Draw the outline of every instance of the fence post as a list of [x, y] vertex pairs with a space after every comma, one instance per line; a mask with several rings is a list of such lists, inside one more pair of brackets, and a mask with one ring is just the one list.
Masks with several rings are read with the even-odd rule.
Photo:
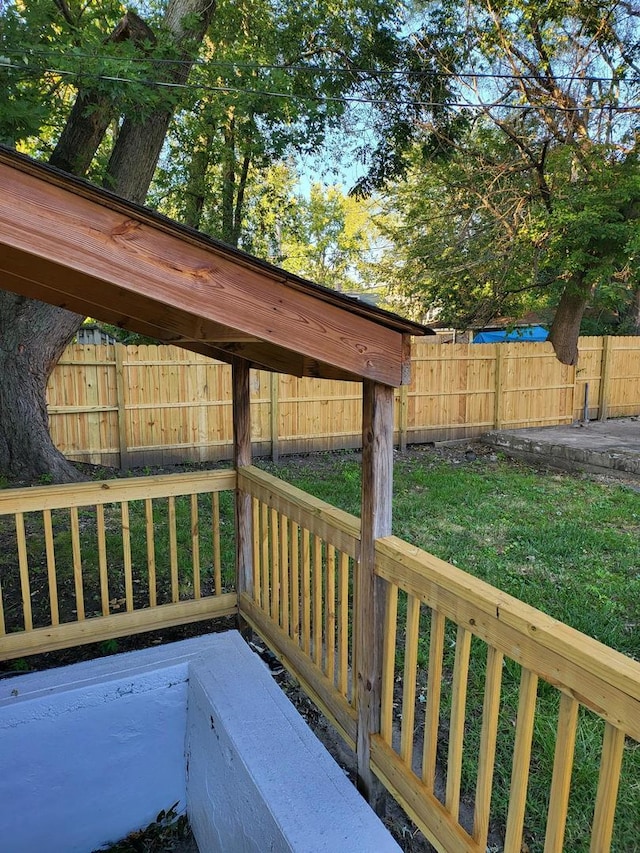
[[613, 337], [608, 335], [604, 337], [601, 367], [598, 420], [602, 421], [606, 420], [608, 416], [608, 409], [609, 391], [613, 345]]
[[273, 462], [277, 462], [279, 458], [279, 412], [278, 408], [279, 392], [279, 373], [272, 372], [270, 375], [270, 421], [271, 443], [271, 456]]
[[371, 735], [380, 731], [384, 612], [385, 608], [385, 582], [375, 574], [375, 540], [391, 534], [393, 455], [393, 415], [394, 389], [366, 379], [363, 383], [363, 424], [361, 532], [360, 555], [357, 564], [355, 630], [357, 733], [357, 766], [359, 790], [377, 811], [383, 803], [382, 790], [371, 769]]
[[126, 384], [124, 376], [124, 357], [127, 347], [123, 344], [116, 341], [115, 345], [116, 392], [117, 398], [117, 411], [118, 431], [120, 458], [120, 469], [128, 468], [130, 464], [130, 456], [127, 444], [126, 401]]
[[502, 429], [502, 416], [503, 408], [502, 404], [503, 384], [503, 351], [500, 343], [495, 343], [495, 389], [494, 412], [494, 429]]
[[400, 406], [399, 413], [399, 446], [400, 452], [405, 452], [407, 447], [408, 417], [408, 385], [400, 385], [399, 392], [399, 402]]

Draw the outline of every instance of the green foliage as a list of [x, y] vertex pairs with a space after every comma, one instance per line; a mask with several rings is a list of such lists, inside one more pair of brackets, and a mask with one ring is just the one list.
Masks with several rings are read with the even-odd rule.
[[219, 3], [205, 54], [207, 61], [194, 69], [191, 80], [195, 87], [190, 103], [172, 126], [168, 142], [168, 156], [162, 160], [153, 200], [163, 211], [233, 245], [255, 245], [256, 223], [246, 225], [251, 199], [261, 195], [261, 185], [273, 165], [296, 156], [313, 154], [322, 148], [327, 131], [340, 127], [348, 112], [345, 97], [362, 91], [362, 76], [351, 69], [374, 67], [397, 56], [401, 46], [396, 7], [394, 3], [353, 0], [337, 4], [321, 0], [305, 5], [304, 15], [294, 6], [260, 0], [246, 0], [242, 3]]
[[516, 319], [530, 309], [555, 308], [563, 292], [590, 292], [591, 331], [629, 331], [640, 285], [637, 268], [640, 198], [636, 107], [640, 84], [637, 74], [637, 50], [640, 15], [618, 0], [586, 4], [570, 0], [545, 5], [535, 0], [511, 0], [490, 4], [485, 0], [449, 1], [434, 11], [429, 4], [420, 9], [414, 40], [426, 70], [436, 65], [446, 74], [457, 101], [469, 104], [452, 122], [450, 112], [415, 124], [408, 184], [394, 187], [382, 227], [393, 244], [383, 272], [397, 304], [421, 317], [432, 307], [441, 321], [460, 327], [505, 315]]

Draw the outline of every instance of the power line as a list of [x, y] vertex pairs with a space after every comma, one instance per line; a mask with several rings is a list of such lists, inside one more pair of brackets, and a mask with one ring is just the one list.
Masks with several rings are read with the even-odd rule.
[[[291, 93], [270, 91], [229, 86], [216, 86], [196, 82], [184, 84], [144, 79], [134, 79], [121, 76], [96, 74], [81, 74], [82, 77], [108, 82], [142, 85], [156, 88], [177, 89], [187, 91], [208, 91], [226, 94], [236, 94], [304, 101], [314, 101], [321, 103], [359, 104], [374, 106], [405, 106], [409, 107], [466, 109], [473, 110], [503, 109], [521, 111], [532, 111], [532, 104], [509, 104], [498, 101], [490, 103], [463, 101], [425, 101], [427, 100], [370, 98], [358, 96], [298, 95]], [[620, 113], [633, 113], [640, 112], [640, 105], [595, 104], [587, 106], [570, 107], [555, 105], [544, 106], [545, 110], [569, 114], [587, 111], [602, 111]], [[50, 74], [69, 77], [79, 77], [78, 72], [52, 68], [32, 68], [7, 62], [2, 67], [33, 74]]]
[[[303, 65], [280, 63], [247, 63], [205, 59], [185, 60], [165, 58], [141, 57], [127, 57], [79, 52], [74, 52], [73, 57], [113, 62], [143, 63], [152, 65], [191, 66], [207, 68], [225, 68], [230, 70], [269, 71], [279, 71], [316, 74], [321, 76], [346, 75], [358, 75], [374, 77], [429, 77], [446, 79], [450, 76], [462, 79], [475, 79], [512, 81], [516, 80], [539, 81], [551, 78], [556, 81], [569, 82], [578, 82], [586, 84], [604, 83], [622, 85], [634, 85], [640, 83], [640, 76], [623, 77], [582, 74], [573, 74], [559, 75], [493, 72], [456, 72], [452, 75], [433, 69], [384, 69], [355, 67], [329, 67], [315, 64]], [[3, 53], [22, 56], [27, 55], [34, 58], [51, 56], [59, 57], [59, 51], [38, 49], [26, 51], [4, 47]]]

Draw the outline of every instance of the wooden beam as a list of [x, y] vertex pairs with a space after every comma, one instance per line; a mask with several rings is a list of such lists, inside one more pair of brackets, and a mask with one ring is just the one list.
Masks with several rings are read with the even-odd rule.
[[356, 659], [357, 681], [356, 685], [358, 721], [357, 747], [358, 787], [374, 808], [380, 807], [381, 791], [370, 768], [371, 736], [380, 731], [380, 724], [385, 598], [386, 583], [375, 575], [375, 540], [391, 534], [392, 510], [393, 444], [393, 416], [394, 388], [365, 380], [363, 386], [363, 425], [361, 543], [360, 557], [357, 568], [356, 607]]
[[[290, 375], [353, 381], [358, 381], [360, 377], [336, 367], [303, 357], [296, 352], [246, 335], [237, 330], [178, 311], [168, 314], [163, 304], [134, 294], [127, 302], [128, 315], [123, 313], [121, 300], [117, 292], [106, 283], [100, 288], [98, 281], [88, 276], [77, 276], [84, 286], [83, 292], [97, 291], [99, 295], [92, 301], [82, 296], [62, 292], [68, 274], [66, 269], [9, 247], [0, 254], [0, 274], [4, 288], [64, 308], [108, 322], [119, 327], [229, 363], [237, 356], [245, 358], [254, 368], [274, 371]], [[41, 275], [47, 282], [38, 281]]]
[[[57, 291], [61, 295], [52, 301], [78, 311], [78, 301], [104, 309], [117, 307], [127, 328], [127, 317], [153, 323], [179, 336], [207, 340], [207, 324], [214, 323], [358, 376], [396, 386], [401, 384], [404, 364], [403, 332], [377, 315], [366, 316], [361, 308], [352, 310], [344, 303], [321, 300], [312, 287], [290, 286], [283, 271], [283, 280], [276, 280], [273, 272], [240, 264], [236, 258], [201, 243], [187, 241], [179, 234], [154, 226], [151, 215], [140, 216], [136, 208], [120, 211], [65, 188], [64, 183], [52, 183], [35, 174], [20, 171], [0, 160], [0, 245], [30, 258], [29, 275], [19, 274]], [[54, 282], [45, 272], [42, 263], [59, 270]], [[190, 334], [185, 327], [188, 317], [196, 327]], [[102, 312], [91, 310], [86, 313], [100, 317]], [[16, 270], [5, 265], [8, 274]]]

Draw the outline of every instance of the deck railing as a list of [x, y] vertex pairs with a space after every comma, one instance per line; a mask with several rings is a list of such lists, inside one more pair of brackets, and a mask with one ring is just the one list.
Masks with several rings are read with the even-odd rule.
[[360, 530], [360, 520], [254, 467], [239, 469], [238, 488], [252, 495], [253, 504], [253, 595], [243, 594], [240, 599], [240, 611], [296, 674], [309, 694], [336, 724], [347, 741], [354, 747], [356, 731], [355, 697], [351, 677], [354, 667], [354, 656], [352, 621], [354, 611], [354, 563], [358, 553]]
[[234, 550], [232, 492], [236, 484], [235, 471], [193, 473], [0, 491], [0, 660], [236, 613], [237, 606], [234, 582]]
[[[376, 572], [386, 589], [380, 732], [371, 737], [371, 768], [437, 848], [443, 851], [485, 851], [497, 826], [506, 853], [521, 853], [524, 838], [531, 849], [608, 851], [615, 837], [617, 793], [628, 809], [637, 806], [640, 744], [640, 664], [434, 557], [392, 536], [376, 541]], [[360, 543], [360, 520], [249, 465], [236, 472], [208, 472], [0, 492], [0, 660], [236, 612], [260, 633], [352, 747], [358, 742], [359, 711], [353, 681], [358, 668], [354, 626], [359, 603], [356, 580]], [[233, 488], [252, 498], [253, 587], [238, 598], [233, 590]], [[566, 837], [565, 824], [579, 810], [580, 839]], [[531, 848], [530, 821], [542, 813], [543, 827]], [[594, 731], [601, 741], [595, 749], [584, 744]], [[628, 850], [629, 837], [616, 841], [612, 849]], [[548, 731], [541, 731], [542, 707]]]
[[[491, 826], [504, 827], [504, 851], [521, 853], [529, 810], [541, 807], [527, 798], [530, 778], [548, 773], [548, 789], [541, 806], [547, 811], [544, 840], [536, 839], [546, 853], [579, 848], [565, 838], [565, 824], [576, 785], [572, 785], [574, 754], [586, 727], [601, 726], [601, 741], [597, 783], [591, 807], [581, 801], [583, 831], [594, 853], [610, 850], [625, 744], [630, 755], [640, 743], [640, 664], [427, 553], [391, 536], [376, 542], [376, 573], [387, 584], [382, 681], [381, 733], [372, 737], [371, 755], [374, 772], [439, 850], [485, 852]], [[359, 544], [359, 521], [254, 468], [243, 468], [237, 484], [254, 498], [254, 593], [241, 595], [240, 611], [283, 660], [352, 746], [357, 740], [358, 711], [350, 682], [359, 650], [353, 648], [353, 618], [358, 602], [353, 579]], [[541, 755], [537, 711], [539, 704], [554, 708], [553, 755]], [[497, 749], [510, 766], [510, 779], [497, 778], [494, 763]], [[506, 805], [492, 809], [492, 799]]]

